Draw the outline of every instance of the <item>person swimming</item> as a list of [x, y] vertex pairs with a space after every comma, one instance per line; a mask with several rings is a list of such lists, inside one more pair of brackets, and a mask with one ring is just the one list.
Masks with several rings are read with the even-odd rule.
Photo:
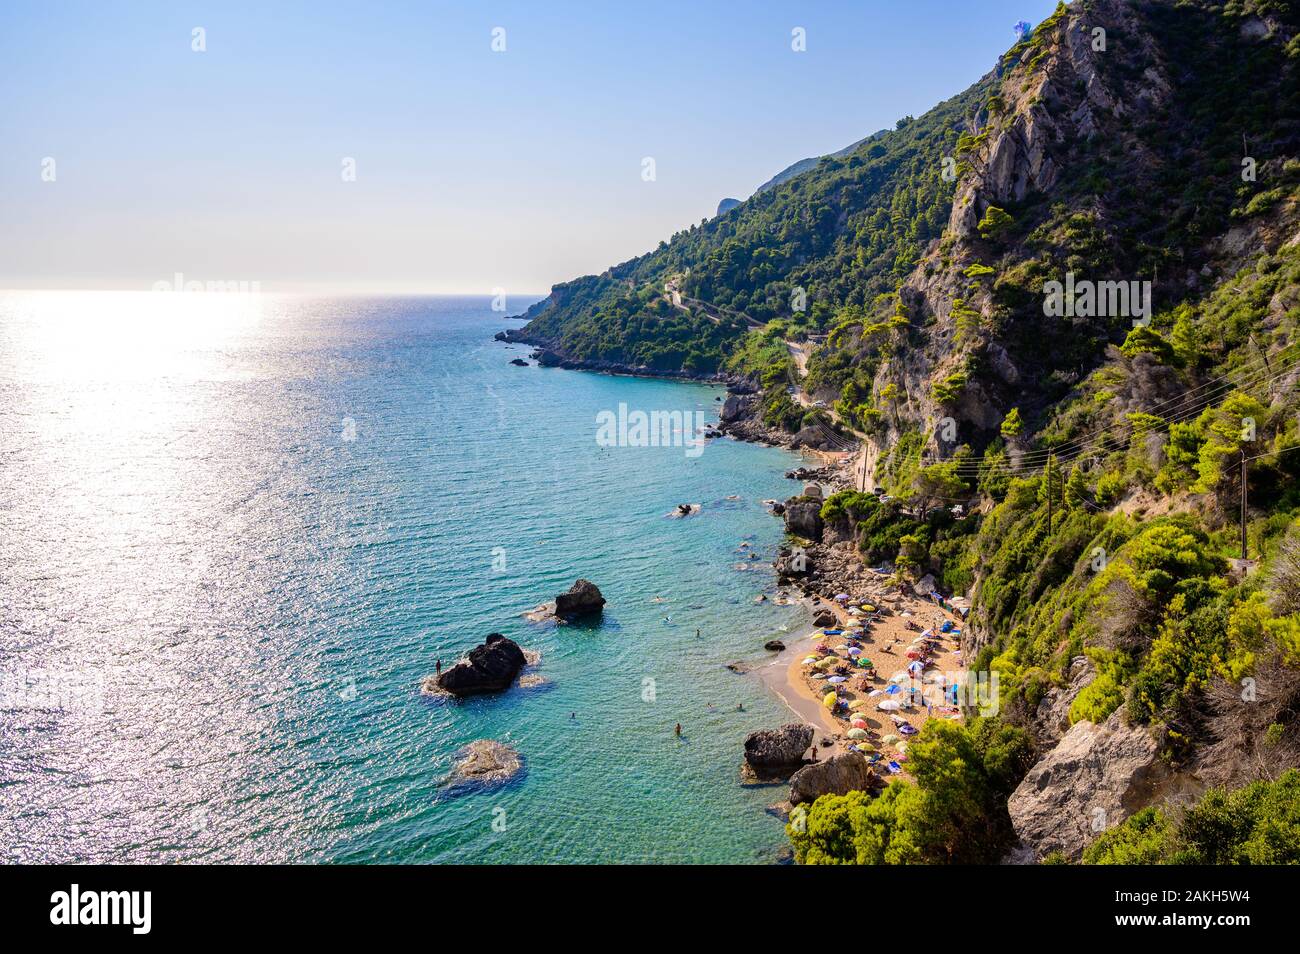
[[679, 738], [682, 734], [682, 727], [680, 723], [677, 723], [675, 729], [675, 735]]

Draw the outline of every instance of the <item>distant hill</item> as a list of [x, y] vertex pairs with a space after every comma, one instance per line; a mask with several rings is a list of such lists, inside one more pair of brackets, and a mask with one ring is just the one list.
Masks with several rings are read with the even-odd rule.
[[859, 140], [840, 150], [821, 157], [811, 157], [800, 160], [789, 166], [755, 189], [753, 195], [758, 195], [775, 187], [814, 167], [824, 158], [841, 158], [851, 155], [864, 145], [875, 140], [886, 134], [887, 130], [882, 130], [869, 136]]

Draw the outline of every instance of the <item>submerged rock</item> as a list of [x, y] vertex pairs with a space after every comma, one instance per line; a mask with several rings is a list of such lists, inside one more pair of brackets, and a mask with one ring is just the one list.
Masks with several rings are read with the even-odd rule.
[[511, 685], [527, 662], [525, 654], [516, 643], [499, 633], [493, 633], [488, 636], [483, 644], [471, 650], [466, 658], [425, 682], [425, 690], [440, 690], [456, 696], [463, 696], [504, 690]]
[[515, 358], [510, 361], [510, 364], [515, 366], [522, 367], [528, 367], [530, 366], [528, 362], [520, 358]]
[[565, 620], [601, 613], [606, 602], [597, 586], [586, 579], [578, 579], [567, 593], [558, 595], [555, 601], [555, 614]]
[[786, 646], [781, 640], [774, 639], [769, 641], [764, 644], [764, 649], [766, 650], [779, 652], [785, 650]]
[[465, 784], [488, 785], [502, 784], [517, 776], [523, 770], [523, 760], [517, 751], [509, 746], [496, 741], [483, 739], [469, 743], [460, 753], [460, 759], [446, 780], [448, 785], [461, 785]]

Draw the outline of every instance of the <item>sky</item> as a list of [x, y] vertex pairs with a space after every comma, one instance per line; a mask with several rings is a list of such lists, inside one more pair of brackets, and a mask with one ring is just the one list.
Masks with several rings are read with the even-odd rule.
[[[986, 73], [1013, 42], [1016, 21], [1039, 22], [1056, 0], [854, 0], [850, 2], [476, 2], [152, 3], [3, 0], [0, 23], [0, 288], [149, 288], [180, 273], [188, 280], [258, 282], [263, 290], [532, 294], [650, 250], [674, 232], [713, 214], [722, 197], [742, 197], [793, 161], [830, 152], [956, 94]], [[802, 28], [807, 49], [792, 50], [794, 29]]]

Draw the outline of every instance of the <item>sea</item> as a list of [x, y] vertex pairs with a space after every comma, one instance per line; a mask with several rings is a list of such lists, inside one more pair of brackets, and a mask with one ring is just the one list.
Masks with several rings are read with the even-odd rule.
[[[222, 291], [7, 292], [0, 295], [0, 861], [34, 863], [776, 863], [787, 855], [783, 824], [765, 809], [785, 791], [741, 786], [738, 773], [745, 734], [793, 719], [746, 668], [769, 661], [763, 642], [807, 628], [806, 607], [778, 604], [771, 565], [783, 530], [764, 502], [796, 490], [783, 474], [801, 460], [785, 450], [699, 437], [691, 421], [716, 421], [723, 391], [718, 386], [510, 364], [530, 349], [493, 340], [533, 298], [443, 297], [315, 297]], [[537, 655], [534, 685], [458, 701], [422, 693], [421, 682], [496, 631]], [[498, 787], [448, 786], [447, 778], [465, 744], [497, 739], [520, 752], [524, 771]], [[559, 626], [523, 615], [581, 578], [596, 582], [608, 602], [600, 621]], [[640, 413], [680, 423], [648, 441], [637, 428], [601, 432], [601, 421]], [[700, 505], [690, 517], [672, 516], [681, 503]]]

